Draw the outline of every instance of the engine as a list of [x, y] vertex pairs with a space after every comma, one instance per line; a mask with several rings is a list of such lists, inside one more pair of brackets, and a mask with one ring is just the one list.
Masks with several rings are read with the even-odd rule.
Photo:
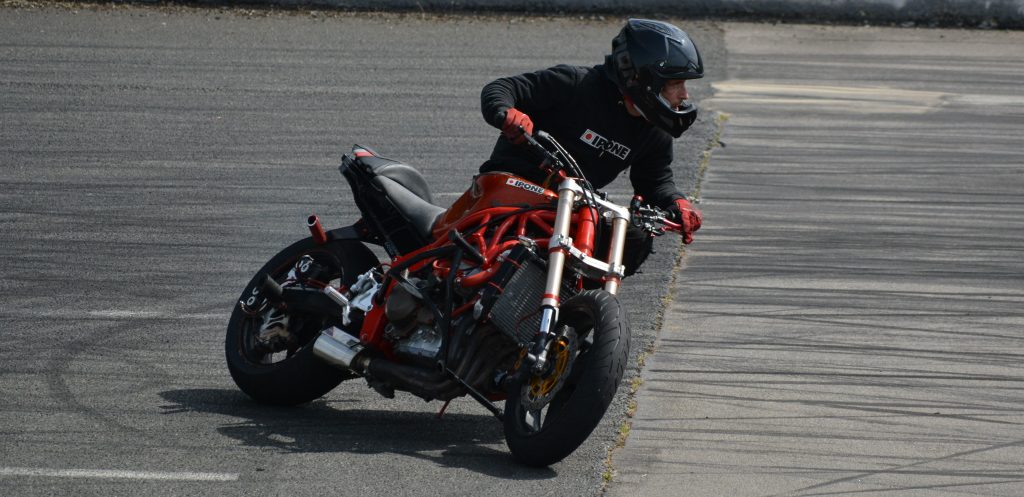
[[403, 356], [412, 361], [427, 364], [435, 364], [442, 342], [442, 338], [436, 327], [435, 316], [423, 301], [423, 295], [431, 290], [429, 283], [425, 279], [411, 278], [405, 282], [396, 286], [388, 297], [385, 307], [385, 314], [389, 322], [385, 329], [385, 336], [394, 343], [393, 351], [398, 355]]
[[[446, 400], [465, 394], [467, 385], [484, 394], [498, 394], [503, 392], [497, 382], [499, 372], [511, 369], [519, 356], [520, 347], [517, 342], [488, 321], [480, 321], [468, 311], [449, 323], [438, 323], [436, 310], [431, 303], [443, 300], [439, 295], [444, 282], [427, 273], [426, 278], [412, 277], [403, 278], [393, 287], [384, 304], [384, 313], [387, 320], [383, 336], [392, 343], [392, 351], [402, 361], [394, 363], [383, 360], [371, 361], [366, 369], [371, 386], [383, 392], [393, 389], [405, 390], [426, 399]], [[449, 330], [449, 344], [445, 347], [443, 335], [445, 329]], [[438, 368], [439, 364], [444, 364], [444, 370]]]

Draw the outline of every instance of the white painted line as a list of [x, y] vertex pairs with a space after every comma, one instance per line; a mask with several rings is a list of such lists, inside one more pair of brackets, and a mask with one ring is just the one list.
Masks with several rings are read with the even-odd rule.
[[89, 317], [94, 317], [116, 319], [147, 318], [151, 319], [164, 317], [168, 314], [164, 312], [152, 311], [122, 310], [93, 310], [88, 312]]
[[29, 319], [47, 318], [58, 319], [76, 319], [84, 316], [96, 319], [125, 320], [212, 320], [225, 321], [230, 317], [231, 307], [229, 303], [226, 311], [218, 312], [199, 313], [164, 311], [144, 311], [111, 309], [105, 310], [76, 310], [72, 309], [50, 310], [37, 310], [21, 309], [0, 311], [0, 318]]
[[149, 480], [182, 481], [236, 481], [240, 478], [238, 473], [171, 472], [135, 471], [125, 470], [66, 469], [0, 467], [0, 477], [9, 476], [37, 477], [79, 478], [126, 479]]
[[148, 311], [126, 310], [108, 309], [110, 310], [93, 310], [86, 312], [89, 317], [108, 319], [195, 319], [199, 320], [216, 319], [226, 319], [230, 316], [230, 312], [208, 313], [179, 313], [168, 311]]

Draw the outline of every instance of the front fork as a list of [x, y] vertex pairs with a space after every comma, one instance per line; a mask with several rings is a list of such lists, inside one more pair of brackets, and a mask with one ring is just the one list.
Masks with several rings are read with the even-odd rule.
[[[582, 259], [585, 265], [604, 270], [604, 289], [611, 294], [616, 294], [620, 284], [626, 231], [629, 223], [629, 211], [596, 198], [597, 203], [605, 207], [604, 213], [610, 213], [612, 228], [610, 249], [608, 255], [608, 261], [598, 261], [590, 257], [591, 254], [574, 249], [570, 232], [573, 210], [576, 200], [584, 192], [573, 179], [566, 179], [559, 186], [559, 194], [552, 236], [549, 243], [548, 271], [541, 306], [542, 312], [539, 335], [528, 355], [534, 374], [543, 374], [547, 367], [549, 346], [558, 337], [553, 328], [557, 322], [560, 303], [559, 297], [567, 257], [571, 254]], [[595, 223], [601, 220], [592, 219]], [[589, 231], [591, 237], [594, 231]]]

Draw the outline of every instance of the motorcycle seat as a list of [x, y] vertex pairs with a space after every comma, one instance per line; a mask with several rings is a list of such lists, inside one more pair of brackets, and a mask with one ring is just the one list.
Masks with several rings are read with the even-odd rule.
[[424, 241], [432, 240], [432, 228], [436, 221], [447, 209], [432, 204], [421, 195], [389, 176], [378, 175], [370, 181], [385, 194], [399, 213], [406, 219], [417, 234], [421, 236]]
[[[447, 209], [434, 205], [427, 183], [421, 173], [410, 165], [380, 156], [368, 148], [357, 145], [352, 149], [355, 162], [363, 169], [369, 172], [370, 181], [374, 188], [383, 193], [391, 205], [421, 240], [407, 242], [412, 246], [419, 246], [432, 240], [432, 228], [436, 221]], [[395, 231], [401, 231], [400, 227]]]
[[365, 147], [357, 146], [353, 148], [354, 159], [375, 175], [389, 178], [432, 205], [432, 197], [426, 182], [421, 173], [413, 167], [402, 162], [380, 156]]

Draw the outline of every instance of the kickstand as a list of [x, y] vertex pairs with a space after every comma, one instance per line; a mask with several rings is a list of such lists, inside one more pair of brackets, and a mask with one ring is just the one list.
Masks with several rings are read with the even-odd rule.
[[462, 379], [455, 374], [452, 370], [445, 368], [445, 372], [453, 379], [462, 385], [466, 389], [469, 396], [475, 400], [491, 412], [497, 419], [502, 420], [503, 418], [503, 411], [499, 408], [482, 394], [476, 390]]
[[451, 399], [450, 399], [444, 402], [444, 404], [439, 411], [436, 416], [436, 419], [440, 420], [443, 416], [451, 401]]

